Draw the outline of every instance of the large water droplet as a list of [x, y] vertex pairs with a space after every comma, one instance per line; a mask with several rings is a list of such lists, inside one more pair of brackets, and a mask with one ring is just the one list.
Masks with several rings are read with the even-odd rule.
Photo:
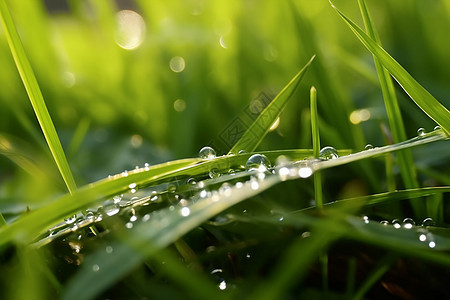
[[212, 148], [208, 146], [206, 146], [202, 148], [201, 149], [199, 152], [199, 157], [202, 159], [214, 159], [216, 156], [216, 151]]
[[325, 146], [327, 147], [322, 148], [319, 153], [319, 158], [323, 160], [335, 159], [339, 157], [336, 149], [335, 148], [330, 146]]
[[395, 226], [393, 227], [397, 229], [401, 228], [401, 224], [399, 220], [398, 219], [394, 219], [392, 222], [392, 225]]
[[219, 169], [215, 168], [212, 168], [209, 173], [209, 177], [212, 178], [216, 178], [220, 177], [221, 174], [220, 173]]
[[108, 205], [104, 206], [104, 210], [105, 212], [108, 216], [112, 216], [116, 214], [120, 211], [120, 205], [116, 203], [115, 203]]
[[298, 174], [300, 178], [306, 178], [310, 177], [313, 173], [313, 171], [311, 167], [305, 164], [305, 165], [300, 166], [298, 170]]
[[76, 215], [73, 215], [69, 217], [64, 220], [65, 223], [68, 224], [73, 224], [76, 220]]
[[424, 136], [426, 132], [424, 128], [423, 129], [422, 127], [418, 129], [417, 132], [418, 136]]
[[271, 168], [271, 164], [269, 160], [265, 155], [259, 154], [254, 154], [248, 159], [245, 166], [246, 170], [251, 171], [252, 171], [256, 170], [260, 172], [264, 172], [269, 171], [267, 170]]
[[374, 149], [374, 146], [372, 144], [368, 144], [365, 146], [365, 150], [370, 150]]
[[433, 219], [428, 217], [429, 218], [425, 218], [422, 223], [421, 225], [425, 227], [430, 226], [435, 226], [435, 223]]
[[414, 227], [415, 225], [415, 221], [413, 219], [409, 218], [405, 218], [403, 221], [403, 228], [408, 229], [410, 229]]

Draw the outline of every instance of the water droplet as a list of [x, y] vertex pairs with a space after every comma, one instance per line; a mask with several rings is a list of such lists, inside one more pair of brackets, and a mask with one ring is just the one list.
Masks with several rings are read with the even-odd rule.
[[310, 177], [313, 173], [313, 172], [312, 168], [307, 165], [302, 165], [304, 166], [300, 166], [298, 170], [298, 174], [300, 178], [306, 178]]
[[253, 178], [250, 181], [250, 185], [251, 189], [256, 190], [260, 189], [259, 188], [259, 184], [257, 180]]
[[199, 157], [202, 159], [214, 159], [216, 156], [216, 151], [212, 148], [208, 146], [206, 146], [202, 148], [201, 149], [199, 152]]
[[186, 183], [190, 185], [196, 185], [197, 183], [194, 177], [190, 177], [187, 181]]
[[374, 149], [374, 146], [372, 144], [368, 144], [365, 146], [365, 150], [370, 150]]
[[423, 129], [422, 127], [418, 129], [417, 132], [418, 136], [424, 136], [426, 132], [424, 128]]
[[237, 152], [239, 153], [237, 154], [244, 154], [248, 152], [245, 150], [241, 150]]
[[434, 226], [436, 225], [433, 219], [429, 217], [427, 218], [425, 218], [422, 223], [421, 225], [424, 227], [430, 226]]
[[392, 222], [392, 225], [395, 226], [393, 227], [397, 229], [401, 228], [401, 224], [399, 220], [398, 219], [394, 219]]
[[135, 222], [138, 218], [136, 215], [132, 215], [130, 218], [130, 222]]
[[113, 197], [113, 199], [114, 203], [118, 203], [122, 200], [122, 196], [117, 195]]
[[144, 166], [144, 170], [147, 171], [149, 170], [150, 165], [147, 163], [145, 163]]
[[389, 224], [390, 223], [386, 220], [384, 220], [380, 221], [380, 223], [381, 225], [388, 226]]
[[442, 128], [438, 125], [434, 127], [434, 130], [439, 130]]
[[95, 264], [92, 266], [92, 270], [95, 272], [99, 271], [100, 268], [99, 265]]
[[206, 198], [208, 194], [209, 193], [205, 190], [201, 190], [199, 194], [200, 198]]
[[272, 167], [271, 166], [269, 159], [264, 155], [260, 154], [255, 154], [251, 156], [250, 156], [245, 165], [246, 170], [251, 171], [252, 171], [256, 170], [260, 172], [265, 172]]
[[367, 224], [369, 223], [369, 217], [367, 216], [363, 216], [364, 223]]
[[133, 227], [133, 223], [129, 222], [128, 221], [125, 225], [126, 228], [128, 229], [132, 229]]
[[220, 290], [225, 290], [227, 287], [225, 280], [222, 280], [219, 284], [219, 286], [218, 284]]
[[103, 207], [105, 212], [108, 216], [112, 216], [116, 214], [120, 211], [120, 205], [119, 205], [116, 203], [108, 205], [107, 205]]
[[150, 215], [149, 214], [145, 214], [142, 218], [143, 223], [144, 222], [148, 222], [146, 221], [150, 220]]
[[113, 251], [113, 247], [111, 246], [107, 246], [105, 249], [105, 250], [107, 254], [111, 254]]
[[325, 146], [327, 147], [322, 148], [319, 153], [319, 158], [323, 160], [335, 159], [339, 157], [336, 149], [335, 148], [330, 146]]
[[94, 213], [92, 211], [88, 211], [85, 216], [85, 219], [89, 221], [94, 221]]
[[414, 227], [415, 225], [415, 221], [413, 219], [409, 218], [405, 218], [403, 221], [403, 228], [410, 229]]
[[102, 221], [103, 217], [104, 216], [100, 213], [97, 213], [95, 216], [95, 222], [99, 222]]
[[180, 212], [182, 216], [186, 217], [190, 215], [190, 209], [187, 207], [183, 207]]
[[303, 238], [307, 238], [311, 236], [311, 233], [307, 231], [306, 231], [302, 233], [301, 236]]
[[126, 170], [122, 172], [122, 176], [125, 177], [129, 176], [128, 175], [128, 171]]
[[435, 241], [430, 241], [428, 245], [429, 245], [430, 248], [435, 248], [436, 246], [436, 245]]
[[228, 183], [226, 182], [222, 184], [222, 185], [219, 189], [219, 193], [224, 196], [227, 197], [229, 197], [230, 196], [232, 192], [231, 185]]
[[73, 215], [69, 217], [64, 220], [65, 223], [68, 224], [73, 224], [76, 220], [76, 215]]
[[278, 172], [279, 178], [283, 181], [287, 180], [290, 174], [290, 170], [286, 167], [283, 167], [278, 170]]
[[212, 178], [216, 178], [220, 177], [221, 174], [220, 173], [219, 169], [215, 168], [212, 168], [209, 173], [209, 177]]

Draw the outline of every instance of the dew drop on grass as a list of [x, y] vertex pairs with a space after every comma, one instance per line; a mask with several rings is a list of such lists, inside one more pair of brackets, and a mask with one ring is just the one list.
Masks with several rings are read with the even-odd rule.
[[334, 147], [329, 146], [325, 146], [327, 147], [322, 148], [319, 153], [319, 158], [323, 160], [326, 160], [335, 159], [339, 157], [337, 151]]
[[92, 270], [95, 272], [98, 272], [100, 268], [99, 265], [95, 264], [92, 266]]
[[214, 159], [216, 156], [216, 151], [212, 148], [208, 146], [206, 146], [202, 148], [201, 149], [199, 152], [199, 157], [202, 159]]
[[[123, 198], [119, 195], [117, 195], [113, 197], [114, 204], [115, 203], [119, 203], [122, 199]], [[131, 184], [130, 185], [131, 187]], [[135, 187], [135, 184], [134, 185]]]
[[395, 226], [393, 227], [397, 229], [401, 228], [401, 224], [399, 220], [398, 219], [394, 219], [392, 222], [392, 225]]
[[278, 170], [278, 173], [280, 180], [284, 181], [287, 180], [290, 174], [290, 170], [286, 167], [283, 167]]
[[76, 220], [76, 215], [73, 215], [69, 217], [64, 220], [65, 223], [68, 224], [73, 224]]
[[112, 216], [116, 214], [120, 211], [120, 205], [116, 203], [112, 203], [114, 204], [111, 204], [104, 206], [104, 210], [105, 212], [108, 216]]
[[307, 165], [302, 165], [304, 166], [300, 166], [298, 170], [298, 174], [300, 178], [306, 178], [310, 177], [313, 173], [313, 172], [312, 168]]
[[384, 220], [380, 221], [380, 223], [381, 225], [388, 226], [389, 224], [390, 223], [386, 220]]
[[422, 127], [418, 129], [417, 132], [418, 136], [424, 136], [426, 132], [424, 128], [423, 129]]
[[106, 246], [105, 251], [107, 254], [111, 254], [113, 251], [113, 247], [111, 246]]
[[212, 178], [216, 178], [220, 177], [221, 174], [220, 173], [219, 169], [215, 168], [212, 168], [209, 172], [209, 177]]
[[367, 216], [363, 216], [364, 223], [367, 224], [369, 223], [369, 217]]
[[434, 130], [439, 130], [442, 128], [438, 125], [434, 127]]
[[186, 217], [190, 215], [190, 209], [187, 207], [183, 207], [180, 211], [180, 212], [182, 216]]
[[232, 192], [231, 185], [229, 183], [225, 182], [226, 183], [223, 183], [221, 187], [219, 189], [219, 193], [223, 196], [228, 197], [230, 196]]
[[265, 155], [259, 154], [255, 154], [251, 156], [250, 156], [245, 165], [246, 170], [248, 171], [252, 171], [256, 170], [260, 172], [265, 172], [269, 169], [271, 168], [271, 164], [269, 160]]
[[433, 219], [428, 217], [429, 218], [426, 218], [423, 220], [421, 225], [424, 227], [431, 226], [435, 226], [435, 223]]
[[413, 219], [409, 218], [405, 218], [403, 221], [403, 228], [408, 229], [410, 229], [414, 227], [415, 225], [415, 221]]
[[186, 183], [189, 185], [196, 185], [197, 183], [194, 177], [190, 177], [187, 181]]
[[372, 144], [368, 144], [365, 146], [365, 150], [370, 150], [374, 149], [374, 146]]

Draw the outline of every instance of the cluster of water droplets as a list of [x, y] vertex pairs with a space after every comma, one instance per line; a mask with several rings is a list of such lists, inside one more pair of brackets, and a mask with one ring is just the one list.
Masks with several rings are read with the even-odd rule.
[[[403, 220], [397, 219], [393, 219], [392, 221], [384, 220], [380, 221], [379, 223], [384, 226], [389, 226], [396, 229], [414, 230], [417, 233], [419, 241], [424, 243], [430, 248], [434, 248], [437, 246], [435, 237], [428, 227], [432, 227], [436, 225], [435, 221], [431, 218], [427, 216], [420, 224], [416, 224], [416, 222], [411, 218], [404, 218]], [[368, 216], [362, 216], [364, 223], [368, 224], [370, 221]]]

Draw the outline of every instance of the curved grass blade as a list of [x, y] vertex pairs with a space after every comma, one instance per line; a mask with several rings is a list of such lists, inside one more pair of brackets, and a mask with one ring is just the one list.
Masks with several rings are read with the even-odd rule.
[[268, 132], [271, 127], [285, 107], [288, 101], [295, 91], [306, 72], [309, 66], [316, 56], [313, 56], [308, 62], [270, 103], [261, 113], [243, 135], [229, 151], [228, 154], [237, 154], [239, 151], [244, 150], [250, 152], [254, 151], [259, 144]]
[[389, 72], [421, 110], [425, 113], [438, 124], [439, 124], [448, 136], [450, 133], [450, 112], [424, 88], [393, 58], [380, 46], [359, 27], [347, 17], [329, 0], [331, 5], [350, 28], [353, 32], [369, 51], [380, 60], [381, 63]]
[[6, 37], [19, 73], [28, 95], [48, 145], [58, 168], [70, 193], [73, 193], [76, 189], [76, 185], [55, 128], [48, 111], [37, 81], [31, 66], [25, 53], [24, 49], [5, 1], [0, 1], [0, 14]]
[[[402, 117], [400, 110], [393, 83], [389, 73], [383, 66], [378, 58], [374, 56], [374, 62], [378, 75], [387, 114], [394, 142], [394, 144], [407, 139]], [[411, 152], [408, 150], [398, 152], [398, 162], [402, 178], [406, 188], [413, 188], [419, 186], [416, 177], [416, 173]], [[377, 32], [372, 20], [367, 6], [365, 0], [358, 0], [361, 12], [368, 35], [381, 46], [381, 43]], [[413, 203], [414, 209], [418, 212], [422, 211], [421, 207]]]

